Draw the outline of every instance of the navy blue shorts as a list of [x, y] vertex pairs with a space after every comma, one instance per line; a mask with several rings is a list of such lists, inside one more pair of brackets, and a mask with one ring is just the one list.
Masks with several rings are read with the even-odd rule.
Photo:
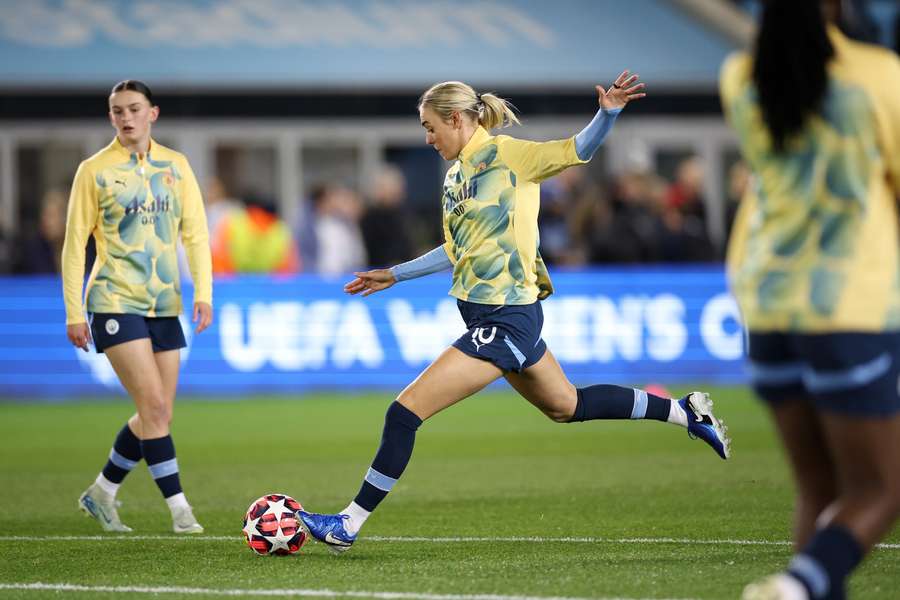
[[749, 332], [749, 376], [755, 391], [769, 404], [777, 404], [792, 398], [807, 398], [819, 409], [863, 417], [886, 417], [900, 411], [900, 333], [841, 333], [819, 334], [757, 333]]
[[543, 322], [543, 312], [539, 301], [529, 305], [489, 305], [473, 303], [457, 300], [457, 304], [468, 331], [454, 342], [453, 346], [470, 356], [492, 362], [503, 371], [520, 372], [536, 363], [546, 352], [546, 344], [541, 337]]
[[146, 317], [142, 315], [109, 313], [90, 313], [89, 319], [93, 341], [97, 353], [103, 353], [106, 348], [129, 341], [150, 337], [153, 353], [178, 349], [186, 347], [186, 340], [178, 317]]

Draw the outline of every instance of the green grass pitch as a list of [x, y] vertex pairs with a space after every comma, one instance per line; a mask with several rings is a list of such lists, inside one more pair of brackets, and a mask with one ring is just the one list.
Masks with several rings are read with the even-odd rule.
[[[421, 426], [411, 465], [347, 554], [334, 557], [323, 545], [310, 542], [298, 556], [260, 557], [250, 553], [239, 533], [247, 504], [264, 493], [286, 492], [317, 513], [340, 510], [354, 496], [378, 444], [389, 395], [312, 395], [296, 398], [254, 397], [231, 401], [192, 399], [177, 402], [173, 432], [185, 491], [207, 533], [197, 538], [179, 538], [171, 533], [168, 512], [143, 463], [128, 477], [120, 493], [122, 520], [134, 528], [132, 535], [103, 534], [96, 523], [77, 512], [76, 499], [102, 466], [116, 431], [132, 411], [126, 399], [64, 404], [0, 403], [0, 598], [142, 598], [156, 588], [160, 598], [262, 597], [277, 589], [294, 591], [295, 596], [401, 599], [463, 600], [495, 595], [511, 600], [539, 597], [576, 598], [736, 598], [746, 582], [779, 569], [788, 560], [792, 491], [785, 465], [764, 409], [743, 388], [712, 389], [718, 415], [725, 419], [734, 440], [732, 460], [724, 462], [700, 441], [690, 441], [683, 429], [655, 422], [607, 422], [555, 425], [510, 391], [480, 393], [440, 414]], [[867, 560], [852, 582], [852, 596], [865, 599], [896, 599], [900, 583], [900, 527]], [[59, 585], [25, 590], [12, 585], [38, 583]]]

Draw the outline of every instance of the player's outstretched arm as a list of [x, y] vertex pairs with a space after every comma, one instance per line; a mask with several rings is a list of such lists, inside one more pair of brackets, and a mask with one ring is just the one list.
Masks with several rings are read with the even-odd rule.
[[349, 294], [355, 295], [361, 292], [363, 297], [388, 288], [394, 285], [397, 281], [390, 269], [377, 269], [363, 272], [354, 272], [356, 278], [344, 285], [344, 291]]
[[362, 272], [355, 272], [356, 278], [344, 286], [344, 291], [354, 295], [361, 292], [365, 296], [392, 286], [397, 282], [420, 277], [451, 268], [452, 263], [445, 247], [442, 245], [409, 262], [402, 263], [388, 269], [379, 269]]
[[590, 123], [580, 132], [575, 137], [576, 149], [578, 156], [581, 160], [590, 160], [601, 145], [612, 128], [617, 116], [629, 101], [645, 97], [645, 84], [639, 83], [637, 75], [631, 75], [627, 70], [622, 72], [610, 88], [606, 90], [601, 86], [596, 86], [600, 108]]
[[643, 82], [639, 82], [639, 76], [636, 74], [631, 74], [627, 69], [618, 76], [613, 84], [606, 91], [602, 86], [597, 85], [598, 98], [599, 106], [604, 110], [619, 110], [625, 107], [630, 101], [642, 98], [646, 96], [644, 90], [646, 86]]

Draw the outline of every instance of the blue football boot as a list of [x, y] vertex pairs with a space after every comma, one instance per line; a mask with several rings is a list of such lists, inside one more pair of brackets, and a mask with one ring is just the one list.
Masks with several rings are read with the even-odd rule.
[[713, 404], [706, 393], [694, 391], [677, 402], [687, 414], [688, 424], [688, 436], [693, 439], [700, 438], [713, 448], [723, 460], [729, 458], [731, 441], [727, 434], [727, 427], [715, 417], [712, 411]]
[[337, 514], [323, 514], [311, 513], [301, 510], [296, 513], [298, 518], [311, 535], [317, 540], [327, 545], [331, 551], [338, 554], [346, 551], [352, 546], [357, 536], [349, 534], [344, 527], [344, 520], [349, 519], [349, 515]]

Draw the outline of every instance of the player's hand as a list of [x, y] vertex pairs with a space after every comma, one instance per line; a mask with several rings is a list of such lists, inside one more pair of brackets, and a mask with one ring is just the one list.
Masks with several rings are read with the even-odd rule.
[[193, 306], [193, 313], [192, 322], [197, 323], [195, 330], [195, 333], [200, 333], [209, 327], [213, 319], [213, 311], [211, 305], [205, 302], [195, 302]]
[[86, 322], [75, 324], [67, 325], [67, 336], [69, 340], [75, 347], [83, 349], [86, 352], [88, 352], [88, 344], [91, 340], [90, 330]]
[[600, 85], [596, 86], [599, 98], [599, 106], [605, 110], [618, 109], [623, 108], [628, 102], [645, 97], [647, 95], [643, 91], [646, 87], [644, 83], [638, 83], [639, 76], [636, 74], [629, 74], [629, 70], [624, 70], [617, 78], [610, 88], [606, 90]]
[[349, 294], [354, 295], [362, 292], [362, 296], [367, 296], [378, 291], [386, 289], [392, 286], [396, 283], [396, 279], [389, 269], [378, 269], [364, 272], [354, 272], [356, 278], [344, 286], [344, 291]]

